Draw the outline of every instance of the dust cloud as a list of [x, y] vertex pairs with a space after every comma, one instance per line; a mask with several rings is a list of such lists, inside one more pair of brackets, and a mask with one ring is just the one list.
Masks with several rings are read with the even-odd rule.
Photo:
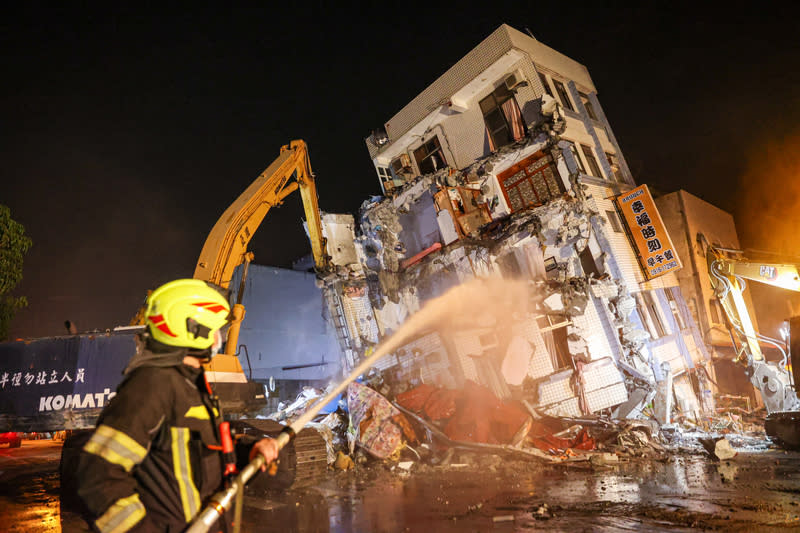
[[290, 425], [297, 432], [317, 414], [319, 409], [328, 403], [345, 389], [347, 385], [363, 374], [384, 356], [395, 351], [420, 333], [434, 327], [451, 325], [456, 321], [463, 327], [500, 327], [509, 321], [521, 318], [527, 313], [531, 305], [533, 292], [529, 283], [519, 280], [504, 279], [498, 276], [494, 276], [487, 278], [477, 278], [454, 287], [442, 295], [429, 301], [417, 312], [402, 324], [398, 330], [379, 345], [371, 356], [366, 358], [338, 385]]

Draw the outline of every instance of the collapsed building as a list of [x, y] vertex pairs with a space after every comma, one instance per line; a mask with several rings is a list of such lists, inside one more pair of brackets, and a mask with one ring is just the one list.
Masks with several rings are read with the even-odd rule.
[[323, 224], [335, 273], [324, 278], [325, 301], [343, 353], [342, 369], [350, 370], [429, 301], [470, 280], [494, 275], [527, 283], [538, 296], [525, 313], [510, 312], [503, 322], [480, 322], [482, 301], [467, 313], [453, 309], [453, 320], [418, 331], [402, 348], [376, 362], [374, 370], [383, 388], [397, 395], [420, 383], [455, 389], [472, 382], [491, 390], [498, 399], [520, 399], [532, 410], [547, 416], [576, 417], [601, 413], [620, 418], [654, 417], [669, 424], [673, 409], [691, 418], [714, 407], [706, 374], [698, 371], [710, 358], [673, 270], [681, 267], [664, 229], [649, 243], [652, 254], [647, 260], [634, 247], [633, 231], [653, 238], [659, 216], [653, 204], [636, 219], [640, 225], [629, 225], [614, 199], [638, 189], [601, 105], [587, 67], [507, 25], [501, 26], [365, 139], [383, 194], [364, 201], [357, 216], [325, 214]]

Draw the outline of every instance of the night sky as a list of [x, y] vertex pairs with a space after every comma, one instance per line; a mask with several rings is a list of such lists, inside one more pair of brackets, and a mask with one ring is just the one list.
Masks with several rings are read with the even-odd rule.
[[[740, 234], [751, 247], [782, 246], [793, 253], [800, 191], [800, 22], [791, 4], [726, 3], [723, 10], [670, 3], [669, 7], [601, 8], [599, 3], [490, 3], [479, 9], [453, 4], [446, 8], [409, 4], [330, 8], [302, 2], [256, 10], [222, 8], [91, 11], [65, 9], [6, 11], [0, 21], [0, 154], [0, 198], [35, 242], [25, 261], [24, 279], [14, 294], [27, 296], [30, 304], [12, 324], [11, 337], [60, 335], [68, 318], [82, 331], [126, 325], [149, 289], [176, 277], [190, 277], [206, 236], [222, 212], [278, 154], [280, 146], [300, 137], [308, 143], [322, 210], [355, 213], [364, 199], [381, 192], [363, 140], [502, 23], [533, 32], [537, 39], [588, 66], [602, 104], [637, 181], [665, 193], [682, 188], [735, 214]], [[291, 195], [284, 206], [270, 212], [251, 244], [257, 263], [285, 267], [310, 248], [300, 225], [302, 210], [299, 195]], [[774, 244], [763, 241], [763, 235], [792, 235]]]

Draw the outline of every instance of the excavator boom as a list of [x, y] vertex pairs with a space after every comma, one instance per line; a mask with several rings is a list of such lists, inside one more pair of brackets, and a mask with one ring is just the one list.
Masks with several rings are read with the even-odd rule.
[[280, 205], [287, 196], [299, 188], [301, 193], [308, 226], [315, 266], [318, 271], [325, 271], [327, 265], [315, 184], [309, 160], [307, 146], [303, 140], [296, 140], [281, 148], [280, 154], [225, 211], [212, 229], [204, 244], [195, 269], [194, 278], [209, 281], [228, 289], [235, 268], [244, 262], [249, 242], [271, 208]]

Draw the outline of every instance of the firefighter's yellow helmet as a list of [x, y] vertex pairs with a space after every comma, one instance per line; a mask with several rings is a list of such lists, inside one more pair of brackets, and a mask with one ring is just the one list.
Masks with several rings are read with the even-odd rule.
[[149, 332], [153, 339], [165, 345], [201, 350], [211, 348], [215, 340], [215, 333], [229, 323], [230, 306], [226, 298], [216, 289], [205, 281], [193, 279], [179, 279], [167, 283], [154, 290], [148, 297], [145, 318]]

